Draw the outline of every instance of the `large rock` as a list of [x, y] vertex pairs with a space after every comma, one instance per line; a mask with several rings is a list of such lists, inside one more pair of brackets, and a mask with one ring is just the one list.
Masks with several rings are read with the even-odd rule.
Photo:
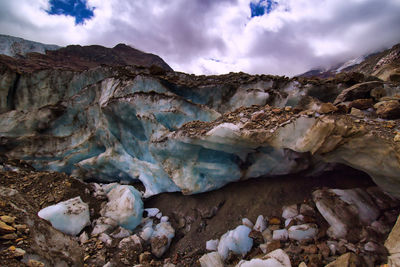
[[373, 106], [377, 109], [376, 112], [379, 117], [386, 119], [399, 119], [400, 117], [400, 102], [396, 100], [388, 100], [390, 101], [385, 101], [379, 102]]
[[378, 81], [372, 81], [370, 82], [360, 83], [353, 86], [342, 91], [337, 97], [334, 102], [334, 104], [337, 104], [342, 102], [351, 101], [358, 99], [363, 99], [370, 98], [370, 91], [376, 88], [383, 88], [383, 83]]
[[385, 243], [385, 247], [386, 247], [389, 253], [388, 262], [390, 266], [400, 266], [400, 216], [399, 216], [395, 225], [389, 235]]

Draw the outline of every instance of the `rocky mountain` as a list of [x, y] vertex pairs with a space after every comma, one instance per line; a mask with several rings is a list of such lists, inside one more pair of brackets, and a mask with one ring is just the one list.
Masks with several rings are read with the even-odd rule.
[[327, 70], [325, 69], [317, 69], [311, 70], [298, 76], [311, 78], [312, 77], [327, 78], [332, 77], [339, 73], [344, 72], [356, 72], [361, 73], [367, 75], [372, 75], [377, 77], [385, 81], [392, 81], [390, 80], [398, 81], [400, 73], [400, 43], [391, 48], [383, 51], [362, 56], [350, 60], [346, 62]]
[[[62, 262], [86, 261], [95, 266], [111, 265], [122, 266], [140, 262], [161, 266], [165, 264], [215, 266], [232, 265], [251, 266], [253, 260], [274, 260], [287, 267], [301, 262], [300, 255], [312, 266], [320, 266], [338, 260], [349, 251], [363, 256], [357, 260], [373, 265], [387, 262], [387, 251], [383, 244], [399, 213], [400, 178], [400, 82], [396, 80], [397, 46], [377, 59], [368, 59], [357, 65], [361, 72], [343, 72], [325, 79], [232, 73], [218, 76], [197, 76], [175, 72], [160, 58], [122, 45], [110, 49], [99, 46], [70, 46], [42, 54], [30, 53], [18, 58], [0, 55], [0, 147], [1, 159], [0, 200], [6, 202], [9, 195], [16, 205], [3, 204], [19, 224], [25, 224], [36, 212], [63, 233], [80, 236], [80, 244], [86, 248], [81, 252], [76, 244], [64, 252], [72, 256], [45, 256], [42, 244], [33, 248], [36, 258], [49, 265]], [[0, 225], [11, 240], [18, 240], [22, 235], [13, 223], [6, 220]], [[15, 250], [5, 248], [0, 260], [10, 257], [24, 260], [24, 256], [13, 257]], [[30, 226], [33, 232], [28, 241], [36, 245], [40, 231]], [[29, 204], [29, 216], [14, 207]], [[395, 247], [388, 245], [393, 262], [397, 259]], [[270, 188], [271, 181], [277, 181], [276, 192]], [[332, 185], [349, 191], [325, 188]], [[190, 196], [163, 193], [179, 192]], [[301, 208], [304, 200], [309, 207]]]

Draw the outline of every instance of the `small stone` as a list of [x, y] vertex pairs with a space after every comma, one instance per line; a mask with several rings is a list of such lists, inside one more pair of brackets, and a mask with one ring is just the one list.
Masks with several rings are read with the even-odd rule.
[[86, 261], [90, 258], [90, 255], [86, 255], [83, 260]]
[[284, 229], [279, 229], [281, 230], [277, 230], [273, 231], [273, 240], [280, 240], [284, 241], [288, 239], [289, 237], [288, 230]]
[[362, 118], [366, 116], [365, 115], [364, 112], [358, 109], [353, 107], [352, 109], [351, 107], [351, 111], [350, 114], [356, 117]]
[[218, 247], [219, 241], [220, 240], [216, 239], [214, 240], [210, 240], [206, 242], [206, 249], [210, 251], [216, 251]]
[[267, 228], [271, 231], [279, 230], [280, 229], [280, 225], [271, 225]]
[[299, 241], [303, 240], [310, 239], [314, 238], [317, 234], [318, 233], [318, 229], [317, 225], [313, 224], [303, 224], [301, 225], [296, 225], [289, 228], [288, 231], [289, 238], [292, 239]]
[[399, 132], [395, 135], [394, 140], [396, 142], [400, 142], [400, 132]]
[[325, 259], [329, 257], [331, 251], [330, 250], [330, 249], [326, 243], [319, 243], [321, 244], [317, 244], [317, 246], [322, 255]]
[[16, 249], [16, 247], [14, 246], [10, 246], [8, 249], [8, 250], [13, 251], [17, 250]]
[[314, 207], [313, 209], [310, 205], [306, 204], [301, 204], [300, 209], [300, 214], [307, 216], [315, 216], [315, 212]]
[[307, 267], [306, 263], [302, 262], [297, 266], [300, 267]]
[[256, 245], [264, 243], [264, 239], [262, 233], [256, 230], [252, 230], [249, 234], [248, 236], [253, 239], [253, 240]]
[[274, 240], [266, 243], [267, 245], [267, 250], [266, 254], [267, 253], [271, 252], [282, 247], [280, 240]]
[[257, 219], [253, 229], [260, 232], [264, 231], [266, 229], [266, 225], [263, 215], [259, 215]]
[[16, 248], [13, 252], [13, 257], [17, 258], [22, 257], [26, 254], [26, 251], [20, 248]]
[[89, 239], [88, 234], [85, 232], [84, 232], [79, 236], [79, 240], [81, 244], [82, 244], [86, 243]]
[[16, 231], [17, 230], [13, 227], [6, 224], [5, 222], [1, 221], [0, 222], [0, 232], [7, 233], [11, 233]]
[[280, 219], [276, 217], [273, 217], [269, 219], [269, 225], [279, 225], [281, 224], [281, 220]]
[[299, 213], [298, 214], [297, 204], [293, 204], [295, 205], [288, 206], [284, 206], [283, 208], [282, 217], [286, 219], [291, 218], [292, 218], [298, 215]]
[[267, 228], [268, 229], [265, 229], [262, 233], [262, 237], [263, 235], [264, 242], [267, 242], [272, 240], [272, 234], [271, 230]]
[[141, 264], [145, 264], [150, 262], [152, 258], [151, 253], [147, 251], [144, 252], [139, 255], [139, 263]]
[[44, 267], [45, 265], [45, 264], [41, 262], [36, 260], [31, 259], [29, 260], [27, 265], [30, 267]]
[[17, 239], [19, 237], [14, 233], [10, 233], [12, 234], [6, 234], [2, 236], [0, 236], [0, 239], [13, 240]]
[[8, 224], [10, 224], [14, 223], [14, 222], [16, 218], [11, 216], [3, 215], [5, 216], [1, 216], [0, 219], [2, 221]]
[[204, 255], [199, 259], [201, 266], [202, 267], [222, 267], [224, 266], [223, 261], [220, 255], [216, 252], [212, 252]]
[[317, 246], [312, 244], [313, 245], [303, 246], [302, 248], [304, 251], [304, 253], [309, 254], [315, 254], [319, 251], [318, 250]]
[[289, 218], [285, 220], [285, 228], [287, 228], [287, 229], [292, 226], [295, 225], [295, 219], [291, 218]]

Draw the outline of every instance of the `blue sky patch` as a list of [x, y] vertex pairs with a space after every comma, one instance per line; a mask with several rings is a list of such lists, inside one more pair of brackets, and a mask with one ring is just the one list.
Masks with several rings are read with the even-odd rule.
[[50, 0], [50, 9], [45, 11], [51, 15], [64, 15], [71, 16], [75, 18], [75, 24], [83, 24], [85, 20], [92, 18], [94, 15], [94, 8], [89, 8], [87, 5], [86, 0]]
[[271, 12], [278, 4], [278, 3], [272, 0], [259, 0], [258, 2], [254, 3], [252, 2], [250, 3], [251, 15], [252, 18], [258, 16], [262, 16]]

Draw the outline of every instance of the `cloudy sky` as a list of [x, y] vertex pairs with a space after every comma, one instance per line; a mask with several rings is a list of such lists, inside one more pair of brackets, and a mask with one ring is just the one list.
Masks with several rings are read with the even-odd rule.
[[400, 0], [196, 0], [0, 0], [0, 33], [16, 36], [40, 42], [60, 45], [77, 44], [85, 45], [96, 44], [112, 47], [119, 43], [125, 43], [141, 50], [159, 55], [175, 70], [199, 74], [226, 73], [232, 71], [238, 72], [278, 74], [290, 76], [301, 73], [319, 66], [327, 67], [364, 54], [392, 46], [400, 41]]

